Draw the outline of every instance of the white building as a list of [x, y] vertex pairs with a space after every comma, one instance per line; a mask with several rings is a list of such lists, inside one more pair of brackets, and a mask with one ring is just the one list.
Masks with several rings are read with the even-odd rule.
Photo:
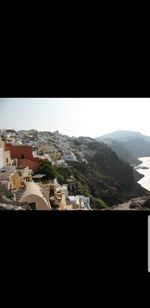
[[13, 175], [16, 171], [16, 170], [15, 166], [11, 166], [7, 167], [4, 167], [3, 171], [1, 168], [0, 173], [0, 181], [8, 181], [10, 179], [11, 175]]
[[70, 161], [77, 161], [76, 155], [70, 150], [69, 150], [65, 152], [64, 152], [63, 157], [67, 162], [67, 160]]
[[59, 159], [61, 160], [57, 160], [54, 164], [54, 165], [61, 166], [67, 166], [67, 164], [64, 159]]
[[10, 151], [5, 151], [5, 144], [1, 139], [0, 142], [0, 169], [7, 166], [11, 167], [12, 166], [12, 162], [10, 154]]
[[4, 166], [4, 143], [0, 138], [0, 168], [3, 168]]
[[79, 195], [75, 196], [68, 196], [69, 200], [74, 203], [74, 204], [79, 206], [80, 209], [84, 209], [91, 210], [90, 203], [90, 198], [88, 197], [86, 197], [82, 195]]
[[3, 148], [0, 144], [0, 168], [1, 170], [4, 166], [4, 161], [3, 152]]

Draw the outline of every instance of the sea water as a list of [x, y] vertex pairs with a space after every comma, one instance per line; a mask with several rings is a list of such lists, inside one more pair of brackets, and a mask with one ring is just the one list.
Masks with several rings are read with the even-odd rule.
[[[141, 157], [137, 159], [142, 163], [139, 165], [138, 166], [137, 171], [140, 173], [144, 175], [144, 177], [138, 181], [139, 184], [146, 189], [150, 191], [150, 157]], [[147, 169], [141, 169], [144, 167], [149, 168]]]

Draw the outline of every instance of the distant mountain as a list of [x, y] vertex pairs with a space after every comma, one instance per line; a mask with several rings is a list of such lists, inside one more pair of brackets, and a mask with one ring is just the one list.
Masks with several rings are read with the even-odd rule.
[[150, 141], [150, 136], [146, 136], [142, 134], [139, 132], [127, 131], [123, 130], [119, 130], [108, 134], [103, 135], [97, 138], [94, 139], [98, 140], [102, 139], [108, 139], [124, 141], [126, 140], [138, 138], [148, 141]]
[[108, 140], [104, 140], [104, 143], [108, 145], [117, 155], [117, 156], [130, 164], [135, 165], [136, 165], [140, 162], [138, 160], [129, 149], [125, 146], [124, 146], [123, 142], [118, 141], [109, 139]]
[[127, 149], [131, 151], [133, 155], [137, 158], [142, 157], [150, 156], [150, 141], [147, 141], [141, 138], [134, 138], [136, 139], [128, 140], [128, 141], [123, 143], [123, 144], [126, 148]]
[[139, 157], [150, 156], [150, 136], [146, 136], [140, 133], [141, 132], [123, 131], [117, 131], [112, 133], [103, 135], [103, 136], [96, 138], [96, 140], [102, 142], [102, 141], [107, 144], [110, 148], [112, 148], [120, 158], [132, 164], [136, 164], [136, 162]]

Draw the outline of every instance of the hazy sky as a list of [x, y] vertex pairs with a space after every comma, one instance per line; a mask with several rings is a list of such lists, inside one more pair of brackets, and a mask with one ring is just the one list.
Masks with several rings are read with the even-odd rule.
[[150, 135], [150, 98], [0, 98], [0, 129], [5, 128], [11, 128], [16, 130], [27, 129], [32, 129], [53, 131], [57, 130], [61, 133], [71, 136], [84, 136], [97, 137], [116, 130], [124, 130], [139, 131], [146, 135]]

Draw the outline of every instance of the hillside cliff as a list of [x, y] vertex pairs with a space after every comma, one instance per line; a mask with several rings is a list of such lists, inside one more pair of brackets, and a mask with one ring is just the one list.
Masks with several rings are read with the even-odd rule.
[[115, 204], [121, 203], [135, 197], [142, 196], [148, 192], [138, 184], [136, 183], [133, 172], [133, 168], [129, 164], [118, 158], [115, 152], [105, 144], [98, 142], [93, 139], [88, 140], [83, 137], [81, 138], [77, 138], [71, 141], [72, 148], [77, 155], [84, 147], [84, 156], [86, 160], [86, 163], [79, 158], [77, 162], [68, 162], [68, 168], [62, 169], [64, 168], [55, 167], [55, 171], [62, 176], [62, 181], [68, 176], [73, 175], [77, 180], [77, 187], [75, 193], [83, 194], [91, 198], [91, 204], [92, 208], [99, 208], [110, 207]]
[[137, 160], [139, 157], [143, 157], [150, 156], [150, 136], [146, 136], [138, 132], [122, 131], [117, 131], [112, 133], [104, 135], [100, 137], [96, 138], [96, 140], [102, 142], [102, 141], [109, 145], [117, 154], [119, 157], [131, 163], [132, 164], [137, 164]]

